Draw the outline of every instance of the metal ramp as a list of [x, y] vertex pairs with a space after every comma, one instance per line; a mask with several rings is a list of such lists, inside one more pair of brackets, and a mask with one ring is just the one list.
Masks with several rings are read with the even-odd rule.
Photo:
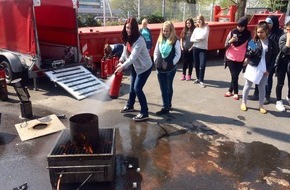
[[109, 86], [102, 82], [89, 71], [85, 68], [84, 67], [79, 65], [80, 66], [76, 66], [59, 69], [45, 72], [45, 73], [51, 80], [52, 81], [56, 83], [62, 87], [73, 96], [77, 99], [80, 100], [92, 95], [100, 91], [107, 89], [109, 89]]

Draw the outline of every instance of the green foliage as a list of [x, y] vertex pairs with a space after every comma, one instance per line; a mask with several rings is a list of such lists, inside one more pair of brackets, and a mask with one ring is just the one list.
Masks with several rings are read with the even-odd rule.
[[278, 10], [282, 12], [286, 12], [287, 8], [287, 3], [288, 3], [287, 1], [275, 0], [269, 0], [268, 2], [268, 6], [270, 7], [272, 11], [276, 11]]
[[151, 23], [163, 23], [165, 21], [163, 17], [161, 15], [153, 14], [148, 16], [142, 17], [140, 18], [140, 22], [144, 19], [142, 18], [147, 18], [148, 22]]
[[196, 4], [197, 2], [197, 0], [185, 0], [185, 2], [187, 2], [189, 4]]
[[222, 1], [218, 4], [222, 7], [220, 8], [225, 8], [235, 4], [233, 1], [225, 0], [220, 0]]
[[124, 23], [124, 21], [119, 20], [117, 21], [106, 21], [106, 26], [114, 26], [123, 25]]
[[88, 27], [101, 26], [101, 24], [97, 22], [98, 21], [94, 18], [95, 17], [89, 14], [85, 15], [78, 15], [78, 27]]

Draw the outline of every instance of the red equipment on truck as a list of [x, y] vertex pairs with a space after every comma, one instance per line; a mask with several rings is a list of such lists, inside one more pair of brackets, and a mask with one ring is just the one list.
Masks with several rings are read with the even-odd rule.
[[[121, 34], [123, 29], [123, 25], [118, 26], [114, 26], [88, 27], [79, 28], [80, 47], [83, 53], [86, 52], [91, 56], [94, 63], [98, 63], [100, 64], [103, 57], [103, 49], [106, 44], [115, 44], [122, 43]], [[209, 26], [210, 30], [209, 35], [209, 39], [208, 50], [222, 50], [222, 53], [225, 49], [224, 45], [226, 38], [228, 34], [232, 29], [236, 27], [235, 16], [236, 10], [237, 12], [237, 7], [234, 5], [226, 9], [219, 6], [214, 7], [214, 22], [207, 22]], [[266, 12], [268, 13], [254, 14], [249, 22], [248, 27], [253, 33], [255, 27], [260, 20], [265, 20], [267, 16], [272, 15], [276, 15], [279, 19], [280, 26], [284, 24], [285, 18], [285, 14], [275, 12], [275, 13]], [[152, 56], [157, 39], [159, 35], [162, 24], [160, 23], [153, 23], [148, 25], [152, 35], [153, 41], [153, 47], [151, 50], [151, 54]], [[184, 27], [184, 22], [175, 22], [174, 25], [177, 35], [180, 35], [180, 33]], [[221, 19], [229, 21], [224, 22], [220, 22]], [[224, 12], [224, 10], [228, 10], [228, 13]]]
[[[7, 83], [10, 83], [14, 78], [23, 77], [24, 71], [28, 71], [28, 77], [34, 79], [34, 87], [36, 90], [36, 78], [40, 75], [44, 73], [50, 77], [52, 81], [58, 84], [67, 90], [77, 99], [81, 99], [95, 92], [96, 89], [102, 87], [101, 82], [88, 71], [79, 64], [81, 59], [79, 51], [79, 45], [77, 19], [77, 0], [20, 0], [0, 0], [0, 64], [4, 66], [5, 70]], [[70, 81], [63, 81], [70, 78], [75, 80], [72, 85]], [[63, 68], [56, 72], [55, 69]], [[67, 68], [70, 66], [77, 66], [72, 68]]]

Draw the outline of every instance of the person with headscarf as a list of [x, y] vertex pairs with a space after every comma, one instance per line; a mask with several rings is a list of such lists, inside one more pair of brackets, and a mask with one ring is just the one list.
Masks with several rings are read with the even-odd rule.
[[[283, 31], [279, 26], [279, 21], [277, 16], [273, 15], [269, 15], [265, 20], [267, 23], [269, 27], [269, 34], [268, 38], [274, 41], [275, 42], [277, 47], [279, 47], [278, 41], [279, 43], [279, 38], [283, 35]], [[266, 87], [266, 93], [265, 97], [264, 104], [269, 104], [270, 102], [270, 98], [272, 89], [273, 81], [273, 76], [275, 71], [274, 67], [270, 72], [268, 78], [267, 84]], [[255, 89], [254, 93], [252, 97], [252, 100], [256, 100], [258, 99], [259, 93], [258, 87], [259, 86], [255, 85]]]
[[248, 21], [247, 17], [241, 17], [237, 23], [237, 27], [231, 31], [229, 33], [226, 39], [225, 44], [226, 49], [225, 58], [225, 63], [228, 68], [229, 68], [231, 76], [231, 81], [230, 86], [228, 90], [229, 91], [225, 93], [224, 97], [229, 97], [233, 96], [234, 100], [239, 100], [238, 89], [238, 83], [239, 75], [243, 68], [243, 65], [247, 48], [248, 41], [251, 39], [251, 32], [247, 29]]

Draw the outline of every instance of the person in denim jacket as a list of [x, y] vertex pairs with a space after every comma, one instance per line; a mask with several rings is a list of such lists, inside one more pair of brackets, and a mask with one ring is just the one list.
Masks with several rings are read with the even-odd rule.
[[266, 21], [261, 21], [256, 27], [255, 31], [255, 35], [253, 39], [255, 48], [249, 46], [246, 53], [246, 57], [247, 67], [244, 76], [245, 80], [246, 79], [244, 88], [243, 89], [243, 95], [241, 107], [241, 110], [247, 111], [247, 106], [246, 106], [248, 94], [251, 87], [253, 83], [258, 84], [259, 94], [259, 111], [264, 114], [268, 112], [264, 109], [263, 105], [265, 97], [265, 91], [266, 91], [265, 87], [267, 83], [269, 73], [273, 68], [275, 59], [277, 55], [277, 49], [276, 45], [274, 41], [268, 38], [269, 31], [269, 27]]

